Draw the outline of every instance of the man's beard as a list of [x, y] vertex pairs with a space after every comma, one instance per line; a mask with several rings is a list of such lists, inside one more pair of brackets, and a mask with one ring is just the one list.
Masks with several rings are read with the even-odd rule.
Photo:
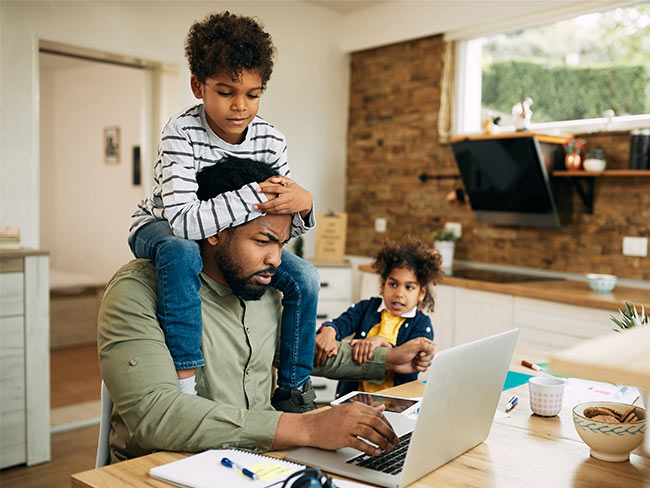
[[253, 283], [253, 277], [257, 275], [268, 274], [275, 274], [275, 267], [270, 267], [256, 272], [248, 276], [244, 277], [241, 267], [237, 265], [227, 252], [217, 252], [216, 255], [218, 266], [224, 278], [235, 295], [244, 300], [259, 300], [265, 293], [269, 285], [264, 285]]

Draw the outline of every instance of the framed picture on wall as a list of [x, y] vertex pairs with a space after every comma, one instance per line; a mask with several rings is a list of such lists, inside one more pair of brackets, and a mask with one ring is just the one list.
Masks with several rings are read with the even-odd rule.
[[120, 127], [116, 126], [104, 127], [103, 135], [104, 143], [103, 142], [104, 158], [104, 162], [107, 164], [120, 164]]

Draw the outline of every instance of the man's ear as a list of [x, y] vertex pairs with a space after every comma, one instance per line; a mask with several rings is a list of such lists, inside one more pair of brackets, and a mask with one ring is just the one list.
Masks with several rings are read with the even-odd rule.
[[198, 78], [196, 75], [192, 74], [190, 78], [190, 83], [192, 92], [197, 99], [201, 99], [203, 98], [203, 94], [202, 90], [203, 88], [203, 84]]
[[219, 237], [218, 239], [219, 234], [217, 234], [206, 238], [206, 240], [210, 246], [214, 246], [216, 245], [219, 239]]

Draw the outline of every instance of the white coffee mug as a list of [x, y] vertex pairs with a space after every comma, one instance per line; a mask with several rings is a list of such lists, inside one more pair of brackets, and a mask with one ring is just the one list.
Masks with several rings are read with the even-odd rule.
[[530, 406], [532, 411], [536, 414], [542, 416], [555, 416], [561, 411], [562, 405], [565, 380], [550, 376], [536, 376], [529, 379], [529, 383]]

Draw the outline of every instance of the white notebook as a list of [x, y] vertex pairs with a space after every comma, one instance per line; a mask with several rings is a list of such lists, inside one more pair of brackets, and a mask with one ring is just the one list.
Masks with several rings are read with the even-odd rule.
[[[291, 474], [306, 467], [303, 465], [271, 457], [233, 449], [227, 450], [210, 450], [170, 463], [152, 468], [148, 474], [153, 478], [185, 488], [213, 488], [217, 485], [232, 488], [261, 488], [287, 478]], [[238, 469], [225, 467], [220, 461], [225, 457], [252, 471], [259, 476], [261, 480], [254, 480], [240, 473]]]

